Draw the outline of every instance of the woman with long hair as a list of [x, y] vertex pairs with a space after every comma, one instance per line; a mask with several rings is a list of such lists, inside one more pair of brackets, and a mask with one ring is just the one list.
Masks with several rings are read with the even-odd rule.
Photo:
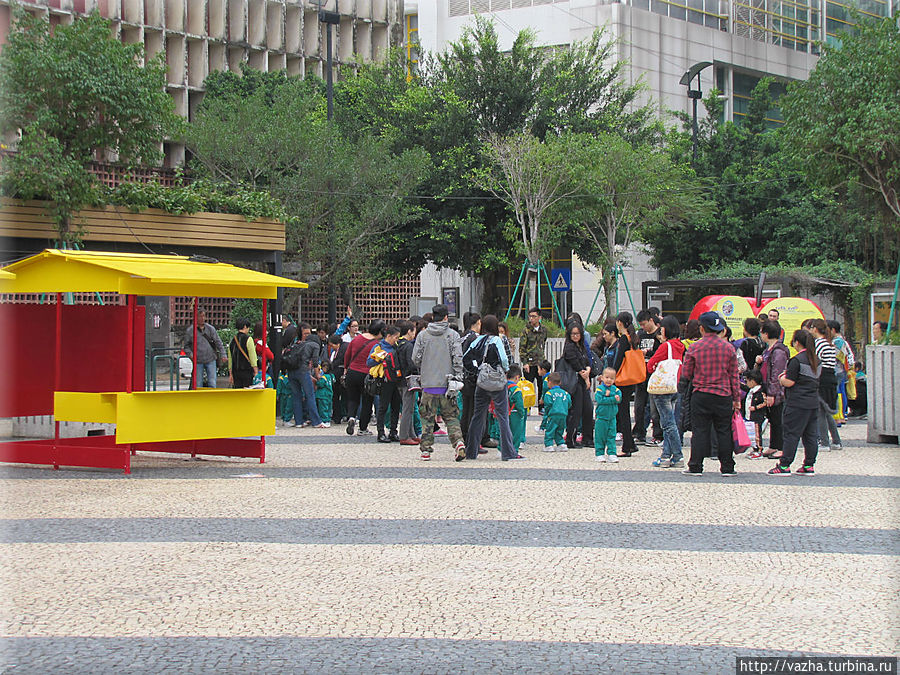
[[[505, 386], [500, 391], [488, 391], [476, 385], [475, 390], [473, 414], [469, 426], [466, 442], [466, 455], [468, 459], [476, 459], [487, 417], [490, 403], [493, 402], [501, 437], [501, 457], [502, 461], [526, 459], [515, 450], [509, 422], [509, 407], [508, 392]], [[481, 334], [472, 344], [470, 348], [478, 348], [479, 341], [486, 341], [483, 362], [493, 367], [499, 367], [506, 373], [509, 369], [509, 359], [507, 343], [499, 336], [499, 321], [495, 315], [486, 315], [481, 322]]]
[[[681, 434], [677, 422], [680, 417], [679, 396], [677, 392], [666, 394], [649, 394], [659, 413], [664, 438], [661, 456], [651, 464], [656, 467], [665, 468], [683, 466], [683, 458]], [[682, 361], [685, 349], [680, 339], [680, 325], [675, 317], [668, 315], [661, 320], [661, 337], [663, 341], [647, 364], [648, 378], [664, 360], [672, 359]], [[680, 377], [676, 376], [676, 385]]]
[[[563, 352], [563, 359], [578, 375], [572, 395], [572, 403], [567, 420], [566, 443], [568, 448], [582, 447], [586, 446], [593, 447], [593, 432], [594, 426], [592, 405], [590, 393], [591, 379], [591, 364], [586, 352], [583, 341], [584, 335], [583, 329], [577, 321], [573, 320], [567, 325], [566, 336]], [[583, 433], [582, 443], [576, 443], [576, 432], [580, 424]]]
[[[623, 441], [622, 452], [618, 455], [622, 457], [628, 457], [638, 450], [633, 437], [630, 404], [635, 390], [635, 385], [622, 386], [618, 385], [622, 393], [622, 398], [619, 404], [617, 419], [617, 431], [622, 434]], [[628, 350], [637, 348], [637, 340], [633, 324], [633, 316], [627, 312], [620, 312], [615, 319], [615, 323], [619, 336], [616, 345], [616, 351], [611, 367], [618, 372], [625, 358], [625, 354]]]
[[[840, 437], [834, 416], [837, 408], [837, 401], [838, 381], [836, 372], [837, 362], [837, 349], [831, 341], [827, 324], [823, 319], [814, 319], [810, 321], [809, 328], [815, 339], [815, 354], [821, 365], [821, 373], [819, 379], [819, 451], [841, 450], [842, 446]], [[829, 447], [829, 432], [832, 440]]]
[[785, 401], [783, 415], [783, 443], [782, 456], [775, 467], [768, 471], [769, 475], [791, 475], [790, 466], [796, 455], [798, 444], [802, 439], [804, 450], [803, 465], [795, 472], [800, 475], [813, 475], [818, 451], [819, 376], [822, 367], [815, 353], [815, 339], [811, 333], [802, 328], [793, 333], [791, 344], [798, 353], [788, 361], [786, 369], [779, 379], [785, 390]]
[[[373, 435], [367, 427], [371, 419], [374, 399], [365, 390], [364, 385], [366, 376], [369, 372], [367, 360], [373, 346], [383, 337], [386, 326], [384, 320], [377, 319], [370, 324], [366, 332], [358, 334], [350, 343], [347, 349], [344, 360], [348, 423], [346, 433], [353, 436], [355, 430], [358, 435]], [[357, 409], [359, 412], [357, 420]]]

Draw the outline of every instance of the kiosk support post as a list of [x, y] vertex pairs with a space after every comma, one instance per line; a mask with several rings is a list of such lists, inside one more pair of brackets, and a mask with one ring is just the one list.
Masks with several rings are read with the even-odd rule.
[[[266, 366], [267, 331], [268, 313], [267, 315], [268, 304], [267, 299], [263, 298], [262, 305], [262, 331], [261, 338], [263, 347], [261, 355], [261, 362], [260, 366], [261, 380], [264, 390], [266, 386]], [[265, 435], [260, 436], [260, 463], [265, 463]], [[273, 387], [277, 385], [273, 376]]]
[[[62, 303], [63, 297], [61, 293], [56, 293], [55, 322], [55, 357], [54, 380], [54, 391], [59, 391], [61, 388], [61, 373], [62, 369], [61, 360], [62, 341], [61, 337], [62, 333]], [[60, 438], [60, 422], [54, 417], [53, 470], [59, 470], [58, 455], [58, 449], [57, 445]]]

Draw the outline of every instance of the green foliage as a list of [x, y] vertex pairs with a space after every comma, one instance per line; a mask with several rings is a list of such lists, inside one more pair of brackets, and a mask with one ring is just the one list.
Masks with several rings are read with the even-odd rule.
[[0, 58], [0, 132], [22, 131], [16, 153], [4, 161], [4, 191], [12, 196], [54, 200], [50, 211], [63, 239], [78, 239], [78, 230], [71, 225], [72, 214], [97, 199], [97, 182], [87, 169], [96, 152], [109, 151], [116, 154], [120, 163], [151, 162], [159, 156], [158, 146], [167, 135], [177, 130], [181, 120], [175, 115], [173, 102], [165, 90], [165, 67], [161, 56], [142, 65], [143, 45], [123, 43], [112, 37], [110, 23], [96, 12], [87, 18], [76, 18], [71, 25], [56, 25], [52, 33], [47, 18], [33, 17], [20, 8], [15, 8], [12, 27]]
[[175, 214], [205, 212], [237, 214], [244, 216], [248, 221], [261, 218], [285, 220], [286, 216], [281, 204], [267, 192], [243, 186], [224, 186], [220, 188], [207, 180], [199, 180], [186, 184], [180, 183], [172, 187], [166, 187], [154, 182], [123, 182], [113, 189], [105, 188], [99, 194], [96, 203], [122, 205], [136, 212], [149, 208], [161, 209]]
[[875, 20], [856, 14], [857, 28], [841, 35], [840, 45], [823, 45], [823, 53], [807, 81], [790, 83], [787, 94], [780, 102], [785, 118], [785, 141], [788, 149], [818, 183], [827, 186], [839, 186], [853, 180], [877, 193], [884, 207], [894, 215], [893, 228], [900, 228], [900, 29], [895, 18]]
[[262, 299], [237, 299], [231, 312], [230, 317], [233, 325], [238, 318], [245, 318], [249, 320], [251, 324], [251, 332], [253, 326], [257, 323], [262, 322]]
[[[509, 330], [509, 337], [519, 337], [523, 334], [528, 323], [526, 319], [518, 316], [511, 315], [505, 322]], [[565, 337], [565, 330], [553, 321], [545, 320], [542, 323], [547, 330], [548, 338], [556, 338]]]

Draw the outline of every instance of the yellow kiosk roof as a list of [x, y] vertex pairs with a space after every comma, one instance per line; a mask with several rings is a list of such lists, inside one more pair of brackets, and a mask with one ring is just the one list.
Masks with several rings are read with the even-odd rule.
[[308, 284], [223, 263], [193, 260], [185, 256], [118, 253], [49, 249], [0, 270], [0, 293], [116, 292], [127, 295], [164, 296], [192, 296], [275, 299], [279, 287], [306, 288]]

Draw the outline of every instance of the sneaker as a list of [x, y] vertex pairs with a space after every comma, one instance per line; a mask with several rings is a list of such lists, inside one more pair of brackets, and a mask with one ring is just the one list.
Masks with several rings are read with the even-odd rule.
[[331, 428], [330, 427], [330, 423], [323, 423], [325, 422], [316, 425], [313, 425], [312, 428], [319, 429]]
[[371, 430], [365, 429], [359, 429], [357, 432], [357, 436], [372, 436], [373, 432]]
[[602, 455], [597, 455], [595, 456], [595, 460], [596, 462], [605, 463], [606, 461], [606, 456], [601, 454]]
[[753, 460], [762, 459], [763, 455], [761, 451], [757, 449], [754, 450], [747, 455], [747, 458]]
[[790, 467], [784, 467], [780, 465], [777, 465], [773, 468], [766, 472], [770, 475], [790, 475], [791, 473]]
[[670, 463], [671, 468], [681, 468], [685, 466], [685, 463], [683, 457], [682, 459], [674, 460]]
[[826, 452], [830, 452], [832, 448], [828, 445], [819, 444], [818, 448], [818, 452], [821, 453]]
[[667, 468], [671, 467], [671, 459], [667, 457], [660, 457], [652, 462], [652, 466], [660, 468]]
[[839, 444], [833, 444], [831, 447], [832, 451], [839, 451], [843, 450], [842, 444], [838, 443]]
[[523, 456], [517, 454], [516, 456], [502, 459], [502, 461], [516, 461], [523, 460], [527, 459]]
[[612, 455], [607, 455], [607, 462], [610, 463], [618, 463], [619, 461], [618, 457], [614, 454]]
[[431, 458], [431, 452], [429, 451], [422, 451], [420, 457], [423, 461], [429, 461]]
[[733, 477], [737, 475], [737, 472], [733, 470], [729, 471], [723, 471], [721, 472], [721, 476], [726, 477]]
[[815, 475], [815, 471], [813, 466], [803, 466], [797, 469], [795, 473], [799, 475]]
[[644, 445], [648, 447], [662, 447], [663, 443], [664, 442], [659, 440], [653, 439], [652, 438], [645, 441]]
[[684, 475], [698, 477], [703, 475], [702, 471], [698, 472], [693, 471], [689, 469], [686, 469], [682, 471], [683, 476]]
[[446, 430], [442, 429], [438, 429], [438, 430], [434, 432], [434, 436], [446, 436], [447, 434]]
[[583, 436], [580, 432], [578, 435], [577, 433], [575, 440], [576, 444], [583, 443]]
[[458, 441], [455, 447], [456, 452], [455, 461], [458, 462], [463, 461], [466, 457], [466, 449], [464, 444], [462, 441]]
[[616, 436], [615, 440], [619, 442], [620, 442], [623, 440], [623, 436], [621, 433], [617, 433]]
[[564, 444], [561, 444], [556, 446], [556, 452], [567, 452], [569, 448]]
[[491, 438], [489, 438], [483, 443], [482, 444], [483, 447], [488, 448], [497, 448], [499, 447], [499, 443], [495, 440]]
[[311, 421], [307, 420], [303, 422], [302, 427], [312, 426], [312, 425]]
[[356, 420], [354, 417], [350, 417], [347, 422], [346, 431], [347, 435], [353, 435], [355, 430]]
[[550, 446], [544, 446], [542, 449], [543, 452], [546, 452], [551, 453], [556, 451], [556, 447], [552, 445]]

